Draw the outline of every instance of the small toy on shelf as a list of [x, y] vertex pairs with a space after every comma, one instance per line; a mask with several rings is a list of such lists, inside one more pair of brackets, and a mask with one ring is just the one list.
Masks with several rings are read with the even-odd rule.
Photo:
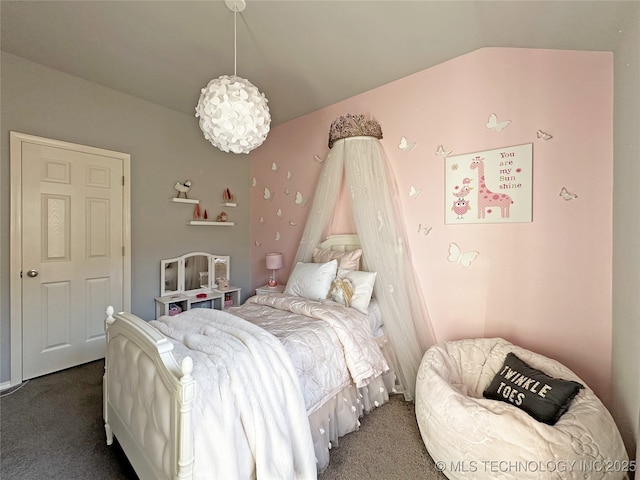
[[235, 196], [231, 193], [229, 188], [226, 188], [223, 193], [223, 200], [226, 202], [235, 202]]
[[219, 222], [226, 222], [227, 220], [227, 215], [223, 210], [217, 217], [216, 221]]
[[190, 189], [192, 185], [191, 181], [188, 180], [183, 183], [177, 182], [176, 183], [174, 187], [178, 192], [178, 195], [175, 197], [179, 199], [182, 194], [186, 200], [188, 198], [187, 194]]
[[225, 289], [229, 288], [229, 280], [224, 277], [219, 277], [217, 280], [217, 288], [220, 289]]
[[234, 302], [233, 297], [231, 293], [226, 293], [224, 297], [224, 308], [229, 308], [233, 306], [234, 304]]
[[194, 208], [194, 212], [193, 217], [194, 220], [200, 220], [202, 215], [201, 214], [200, 204], [196, 204]]

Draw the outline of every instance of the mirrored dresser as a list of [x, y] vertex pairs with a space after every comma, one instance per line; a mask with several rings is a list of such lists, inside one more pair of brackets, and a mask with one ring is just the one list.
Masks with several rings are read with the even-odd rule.
[[161, 267], [160, 296], [155, 297], [155, 304], [156, 318], [163, 315], [174, 315], [193, 308], [212, 308], [220, 310], [240, 304], [241, 288], [229, 285], [230, 263], [230, 257], [202, 252], [192, 252], [179, 257], [161, 261]]

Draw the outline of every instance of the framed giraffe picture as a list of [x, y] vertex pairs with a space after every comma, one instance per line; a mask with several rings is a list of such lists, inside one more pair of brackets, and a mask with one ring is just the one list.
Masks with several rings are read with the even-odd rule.
[[445, 224], [498, 223], [524, 223], [532, 221], [532, 164], [533, 144], [529, 143], [478, 152], [446, 157], [445, 162]]

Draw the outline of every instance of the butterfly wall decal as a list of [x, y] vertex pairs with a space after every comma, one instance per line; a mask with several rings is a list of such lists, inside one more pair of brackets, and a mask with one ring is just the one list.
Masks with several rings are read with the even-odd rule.
[[427, 235], [431, 232], [432, 228], [432, 227], [421, 224], [419, 224], [418, 227], [418, 233], [420, 233], [426, 236]]
[[280, 240], [280, 233], [281, 232], [277, 231], [275, 236], [275, 240], [278, 241]]
[[252, 185], [254, 188], [257, 184], [257, 180], [256, 177], [252, 177]]
[[291, 171], [287, 171], [287, 180], [290, 180], [292, 177], [292, 173]]
[[444, 145], [439, 145], [435, 153], [438, 155], [443, 157], [446, 158], [452, 153], [452, 150], [447, 150], [442, 146]]
[[296, 205], [299, 205], [303, 207], [307, 204], [308, 201], [308, 197], [306, 200], [301, 193], [300, 191], [296, 192], [295, 201], [294, 201]]
[[274, 198], [275, 194], [271, 192], [271, 191], [268, 187], [264, 187], [264, 191], [263, 196], [265, 200], [271, 200]]
[[537, 130], [536, 134], [538, 139], [539, 138], [545, 140], [549, 140], [554, 137], [553, 136], [541, 130]]
[[278, 165], [274, 162], [272, 162], [271, 169], [273, 171], [278, 171], [279, 169]]
[[280, 218], [284, 217], [283, 216], [283, 213], [281, 208], [278, 208], [276, 212], [276, 216]]
[[413, 199], [415, 199], [421, 194], [423, 190], [418, 188], [411, 184], [409, 192], [409, 196]]
[[500, 132], [512, 122], [510, 120], [498, 121], [496, 114], [492, 113], [490, 116], [486, 125], [487, 128], [496, 132]]
[[289, 223], [290, 226], [297, 226], [297, 223], [293, 221], [290, 220]]
[[415, 146], [417, 142], [409, 142], [405, 136], [402, 136], [398, 146], [402, 150], [408, 152], [412, 150]]
[[322, 158], [318, 155], [316, 154], [315, 153], [314, 158], [318, 163], [322, 163], [326, 160]]
[[449, 253], [447, 259], [449, 262], [459, 264], [466, 268], [468, 268], [475, 260], [479, 256], [479, 252], [471, 251], [463, 253], [459, 246], [455, 243], [451, 242], [449, 246]]
[[566, 188], [567, 187], [562, 187], [561, 192], [560, 190], [559, 196], [563, 198], [566, 201], [574, 200], [574, 199], [578, 198], [577, 194], [569, 192]]

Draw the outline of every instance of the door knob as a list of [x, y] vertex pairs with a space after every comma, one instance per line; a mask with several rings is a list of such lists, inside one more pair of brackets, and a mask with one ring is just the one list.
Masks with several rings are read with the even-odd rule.
[[37, 276], [38, 275], [38, 271], [34, 269], [32, 269], [27, 272], [27, 276], [31, 277], [32, 278]]

